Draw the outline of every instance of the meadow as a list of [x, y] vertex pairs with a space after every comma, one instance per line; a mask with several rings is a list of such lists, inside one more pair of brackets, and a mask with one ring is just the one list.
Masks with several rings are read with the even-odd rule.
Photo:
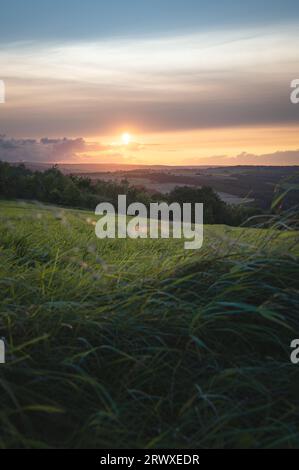
[[96, 217], [90, 212], [15, 201], [0, 201], [0, 336], [6, 339], [7, 362], [0, 369], [0, 448], [182, 448], [299, 448], [299, 367], [290, 362], [290, 342], [299, 336], [299, 286], [298, 233], [289, 229], [289, 215], [274, 218], [267, 228], [237, 228], [221, 225], [205, 226], [204, 248], [197, 251], [185, 251], [183, 240], [98, 240], [94, 233]]

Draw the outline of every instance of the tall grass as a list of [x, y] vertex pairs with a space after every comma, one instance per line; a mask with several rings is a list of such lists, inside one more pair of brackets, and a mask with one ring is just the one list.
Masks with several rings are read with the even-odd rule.
[[196, 252], [185, 251], [181, 240], [96, 240], [94, 233], [93, 216], [89, 213], [16, 203], [1, 203], [0, 248], [0, 335], [7, 339], [7, 363], [0, 368], [0, 448], [7, 448], [199, 448], [299, 448], [299, 367], [290, 363], [290, 342], [299, 336], [299, 288], [298, 233], [287, 229], [290, 214], [284, 219], [275, 219], [267, 229], [215, 227], [206, 227], [204, 248]]

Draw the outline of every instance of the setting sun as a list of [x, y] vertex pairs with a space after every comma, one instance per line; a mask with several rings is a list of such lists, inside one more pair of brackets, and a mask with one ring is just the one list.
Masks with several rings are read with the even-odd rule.
[[130, 144], [132, 139], [130, 134], [128, 133], [124, 133], [122, 136], [122, 141], [124, 145], [128, 145]]

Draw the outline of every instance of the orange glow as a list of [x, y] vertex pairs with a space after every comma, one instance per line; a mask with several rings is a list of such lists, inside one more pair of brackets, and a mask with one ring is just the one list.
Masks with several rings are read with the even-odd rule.
[[[112, 147], [104, 153], [90, 152], [88, 161], [95, 163], [106, 163], [113, 162], [118, 163], [156, 165], [226, 165], [224, 156], [229, 158], [228, 165], [232, 165], [232, 159], [239, 163], [236, 157], [242, 153], [260, 155], [273, 153], [278, 151], [299, 150], [299, 144], [298, 138], [299, 132], [299, 126], [282, 127], [253, 127], [204, 129], [180, 132], [178, 131], [158, 133], [141, 133], [133, 139], [130, 133], [124, 133], [121, 137], [120, 143], [111, 144], [114, 138], [110, 135], [93, 137], [89, 140], [100, 142]], [[247, 164], [245, 159], [241, 164]]]

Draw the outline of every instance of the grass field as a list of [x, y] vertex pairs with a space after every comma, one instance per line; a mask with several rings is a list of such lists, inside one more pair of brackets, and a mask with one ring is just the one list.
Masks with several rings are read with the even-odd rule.
[[97, 240], [94, 233], [94, 216], [90, 213], [25, 203], [0, 201], [0, 336], [5, 337], [7, 345], [7, 363], [0, 366], [0, 448], [187, 448], [236, 448], [299, 447], [299, 367], [290, 362], [290, 342], [299, 336], [299, 285], [298, 232], [218, 226], [205, 226], [205, 243], [200, 251], [185, 251], [181, 240]]

